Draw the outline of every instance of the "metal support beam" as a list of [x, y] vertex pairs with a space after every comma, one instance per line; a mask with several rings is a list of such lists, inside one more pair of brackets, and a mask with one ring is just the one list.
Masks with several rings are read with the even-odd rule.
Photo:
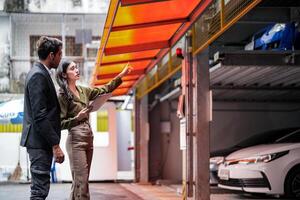
[[134, 169], [135, 177], [135, 182], [140, 182], [140, 145], [140, 139], [141, 131], [140, 126], [141, 128], [140, 121], [140, 108], [141, 102], [135, 95], [134, 108], [134, 122], [135, 130], [134, 128], [135, 134], [134, 133], [135, 138], [134, 142], [135, 142], [134, 161], [134, 165], [135, 171]]
[[195, 149], [196, 155], [195, 154], [196, 172], [196, 187], [195, 185], [196, 196], [195, 200], [210, 200], [209, 170], [209, 158], [210, 154], [209, 147], [210, 142], [209, 137], [209, 127], [211, 112], [211, 103], [209, 87], [209, 52], [207, 48], [194, 58], [194, 63], [193, 67], [195, 78], [195, 90], [196, 96], [194, 100], [196, 118], [195, 122], [196, 134], [196, 145]]
[[193, 78], [193, 66], [192, 45], [192, 32], [191, 30], [187, 32], [186, 37], [186, 59], [187, 86], [186, 84], [187, 90], [186, 101], [187, 125], [186, 127], [187, 131], [186, 130], [187, 136], [187, 197], [193, 197], [194, 195], [194, 166], [193, 151], [194, 153], [193, 144], [193, 139], [194, 135], [193, 126], [193, 82], [192, 84]]
[[112, 65], [120, 64], [130, 62], [132, 63], [141, 61], [152, 60], [156, 59], [156, 57], [146, 57], [142, 58], [130, 59], [124, 60], [113, 62], [107, 62], [101, 63], [101, 66], [105, 66]]
[[159, 49], [170, 48], [169, 41], [157, 41], [159, 42], [143, 43], [133, 45], [121, 46], [105, 48], [104, 52], [106, 56], [107, 55], [112, 55], [128, 53], [135, 52], [150, 50]]
[[[136, 81], [139, 77], [139, 75], [128, 75], [124, 77], [121, 79], [124, 81]], [[97, 80], [95, 83], [95, 85], [103, 85], [109, 83], [112, 79], [113, 81], [114, 76], [113, 78], [103, 79], [101, 77], [101, 80]]]
[[300, 66], [300, 52], [298, 51], [277, 51], [279, 52], [273, 51], [238, 51], [240, 52], [226, 53], [222, 54], [222, 64], [224, 65], [235, 66], [233, 65], [242, 66], [292, 66], [296, 66], [296, 65]]
[[159, 26], [173, 24], [180, 23], [184, 23], [188, 22], [188, 18], [180, 18], [176, 19], [167, 20], [152, 22], [137, 24], [128, 25], [120, 26], [116, 26], [112, 27], [111, 31], [113, 32], [118, 31], [130, 30], [135, 29], [146, 28], [155, 26]]
[[[103, 74], [97, 75], [97, 80], [106, 79], [112, 78], [116, 77], [119, 73], [113, 73], [109, 74]], [[145, 72], [144, 68], [143, 70], [134, 70], [129, 74], [132, 75], [139, 75], [139, 76], [143, 74], [144, 74], [144, 70]]]
[[263, 91], [261, 90], [268, 91], [300, 91], [300, 87], [296, 86], [297, 87], [287, 86], [279, 87], [281, 86], [213, 86], [215, 85], [211, 86], [211, 89], [216, 90], [238, 90], [255, 91]]
[[139, 4], [142, 4], [155, 3], [163, 1], [170, 1], [168, 0], [121, 0], [121, 4], [122, 8], [124, 6], [131, 6]]
[[220, 19], [221, 23], [220, 22], [221, 28], [223, 28], [225, 23], [224, 24], [225, 20], [225, 10], [224, 12], [225, 8], [224, 10], [225, 6], [225, 0], [221, 0], [220, 5], [221, 5], [220, 14], [221, 12], [220, 17]]

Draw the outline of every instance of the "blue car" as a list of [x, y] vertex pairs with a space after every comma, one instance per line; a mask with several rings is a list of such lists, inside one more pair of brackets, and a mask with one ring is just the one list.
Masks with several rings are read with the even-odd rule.
[[252, 42], [246, 46], [245, 50], [279, 50], [277, 51], [284, 50], [298, 50], [300, 47], [300, 36], [299, 27], [298, 23], [297, 23], [291, 22], [293, 23], [284, 23], [286, 24], [280, 23], [272, 24], [268, 26], [261, 30], [252, 37]]

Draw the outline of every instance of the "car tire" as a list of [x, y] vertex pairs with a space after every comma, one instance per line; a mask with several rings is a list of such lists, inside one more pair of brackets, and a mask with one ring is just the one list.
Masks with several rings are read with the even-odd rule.
[[288, 174], [285, 181], [285, 196], [289, 197], [290, 198], [295, 198], [300, 199], [300, 166], [296, 166], [298, 167], [292, 169]]

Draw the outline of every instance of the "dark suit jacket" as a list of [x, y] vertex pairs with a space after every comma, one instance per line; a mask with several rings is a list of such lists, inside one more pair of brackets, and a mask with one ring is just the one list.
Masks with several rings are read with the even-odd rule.
[[60, 124], [60, 109], [54, 85], [48, 72], [46, 68], [40, 63], [35, 63], [31, 70], [29, 72], [26, 78], [25, 84], [24, 99], [24, 109], [23, 128], [21, 140], [21, 146], [29, 148], [34, 148], [51, 149], [53, 145], [59, 144], [60, 140], [61, 129]]

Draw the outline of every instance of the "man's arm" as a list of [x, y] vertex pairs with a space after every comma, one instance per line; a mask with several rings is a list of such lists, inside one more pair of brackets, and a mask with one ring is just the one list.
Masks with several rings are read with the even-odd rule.
[[48, 113], [47, 104], [47, 93], [50, 91], [47, 91], [47, 80], [45, 76], [41, 74], [37, 73], [31, 77], [31, 78], [28, 83], [28, 87], [30, 103], [33, 119], [37, 132], [48, 142], [49, 146], [53, 147], [55, 145], [59, 144], [60, 139], [58, 135], [53, 128], [51, 123], [47, 117]]
[[51, 123], [47, 117], [48, 110], [47, 109], [47, 94], [48, 92], [46, 87], [47, 83], [47, 79], [41, 74], [34, 74], [28, 83], [29, 96], [31, 109], [34, 122], [37, 131], [41, 136], [45, 138], [45, 139], [52, 148], [53, 154], [56, 162], [63, 163], [64, 159], [64, 154], [61, 149], [59, 145], [60, 139], [58, 135], [53, 128]]

